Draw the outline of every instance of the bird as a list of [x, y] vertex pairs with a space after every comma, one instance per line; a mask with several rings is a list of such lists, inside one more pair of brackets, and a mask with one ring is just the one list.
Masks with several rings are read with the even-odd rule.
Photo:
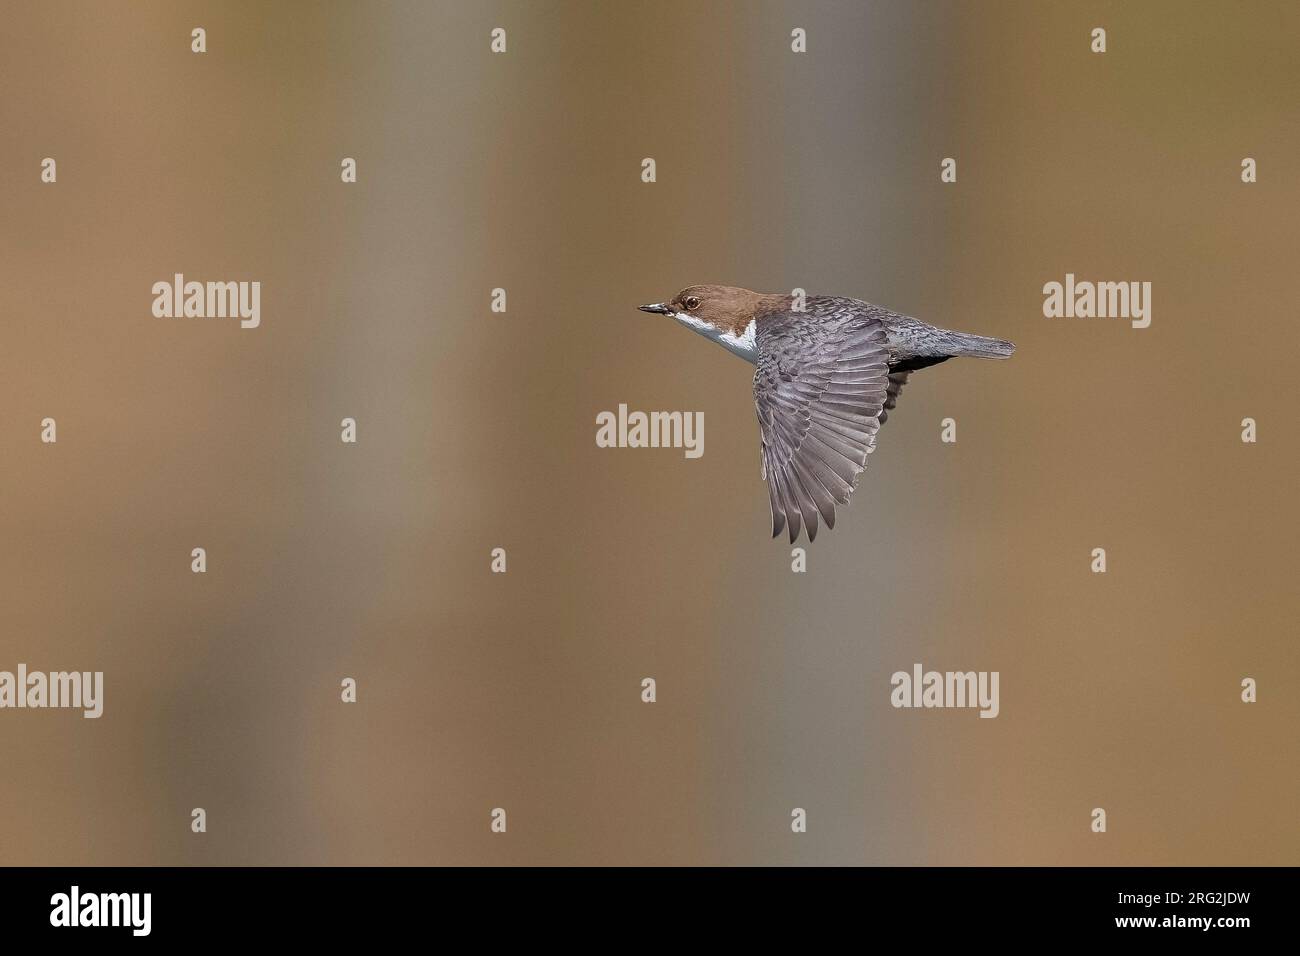
[[855, 298], [797, 294], [768, 294], [722, 285], [696, 285], [685, 288], [668, 301], [638, 306], [641, 311], [668, 316], [754, 365], [753, 389], [760, 433], [760, 472], [768, 487], [773, 539], [786, 530], [793, 545], [803, 529], [814, 542], [820, 523], [833, 530], [837, 505], [847, 505], [883, 425], [911, 373], [959, 357], [1007, 359], [1016, 347], [1009, 341], [948, 330]]

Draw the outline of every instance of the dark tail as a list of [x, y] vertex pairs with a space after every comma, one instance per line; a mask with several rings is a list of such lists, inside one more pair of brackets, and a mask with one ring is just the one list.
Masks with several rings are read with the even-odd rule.
[[1010, 357], [1015, 349], [1015, 345], [1008, 341], [965, 333], [953, 332], [952, 336], [953, 352], [954, 356], [964, 356], [984, 358], [1003, 359]]

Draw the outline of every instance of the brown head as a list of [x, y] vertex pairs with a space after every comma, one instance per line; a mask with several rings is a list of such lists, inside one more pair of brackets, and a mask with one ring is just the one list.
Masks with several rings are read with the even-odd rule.
[[641, 311], [667, 315], [736, 353], [752, 361], [754, 342], [754, 331], [750, 326], [762, 313], [783, 307], [790, 301], [788, 296], [763, 294], [740, 288], [716, 285], [695, 285], [682, 290], [672, 299], [666, 302], [640, 306]]

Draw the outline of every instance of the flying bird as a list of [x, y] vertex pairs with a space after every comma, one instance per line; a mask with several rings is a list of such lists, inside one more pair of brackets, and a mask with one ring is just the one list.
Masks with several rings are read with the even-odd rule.
[[961, 356], [1005, 359], [1015, 351], [1012, 342], [944, 329], [854, 298], [757, 293], [745, 289], [715, 285], [698, 285], [686, 288], [669, 301], [639, 306], [642, 311], [669, 316], [756, 366], [753, 388], [761, 439], [761, 473], [768, 486], [774, 538], [787, 528], [792, 544], [806, 527], [809, 542], [815, 540], [820, 522], [833, 529], [836, 504], [846, 505], [875, 445], [876, 433], [893, 408], [910, 373]]

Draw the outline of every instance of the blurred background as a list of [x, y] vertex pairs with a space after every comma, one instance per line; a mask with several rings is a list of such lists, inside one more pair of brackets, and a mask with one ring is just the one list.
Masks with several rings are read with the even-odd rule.
[[[0, 864], [1293, 864], [1300, 862], [1295, 365], [1300, 10], [1293, 3], [521, 3], [49, 3], [8, 6], [0, 26], [0, 274], [0, 669], [103, 670], [105, 713], [0, 711]], [[772, 540], [747, 365], [638, 305], [702, 282], [857, 296], [942, 325], [1016, 341], [1011, 362], [955, 362], [913, 376], [849, 507], [793, 575], [789, 543]], [[889, 676], [918, 662], [937, 670], [1000, 670], [1001, 715], [891, 709]], [[705, 412], [705, 454], [596, 448], [595, 415], [619, 405]], [[153, 318], [151, 285], [180, 271], [190, 280], [260, 280], [262, 324]], [[1152, 281], [1153, 323], [1043, 318], [1041, 287], [1070, 272], [1082, 279]], [[508, 810], [508, 834], [489, 833], [491, 808]], [[358, 444], [339, 442], [341, 418], [358, 420]], [[488, 572], [493, 547], [507, 549], [508, 574]], [[1239, 702], [1244, 676], [1259, 681], [1259, 703]], [[207, 548], [208, 573], [190, 573], [191, 548]], [[1090, 573], [1092, 548], [1107, 548], [1109, 573]], [[1092, 807], [1108, 810], [1108, 833], [1089, 832]], [[808, 833], [790, 833], [791, 808], [808, 810]], [[942, 158], [958, 159], [957, 184], [939, 182]], [[341, 158], [357, 159], [358, 183], [340, 183]], [[1107, 28], [1108, 53], [1089, 52], [1093, 27]], [[358, 680], [358, 703], [340, 703], [340, 680]], [[489, 311], [492, 288], [508, 289], [508, 313]], [[938, 441], [942, 418], [957, 419], [957, 444]], [[38, 440], [45, 416], [58, 420], [58, 444]], [[1258, 444], [1239, 441], [1245, 416], [1258, 419]], [[208, 811], [208, 833], [189, 832], [193, 807]], [[1245, 156], [1258, 160], [1258, 184], [1239, 181]], [[658, 702], [640, 702], [641, 678], [657, 679]], [[656, 158], [658, 182], [640, 182], [641, 158]], [[58, 184], [39, 181], [45, 156], [57, 159]], [[507, 29], [508, 53], [488, 52], [496, 26]], [[793, 28], [807, 30], [808, 53], [790, 52]], [[202, 26], [208, 52], [190, 53], [190, 30]]]

